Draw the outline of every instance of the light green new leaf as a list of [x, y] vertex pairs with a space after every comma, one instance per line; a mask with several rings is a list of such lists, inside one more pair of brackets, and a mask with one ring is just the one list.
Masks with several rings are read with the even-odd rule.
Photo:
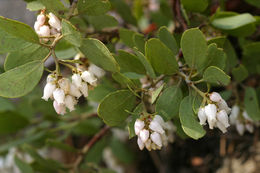
[[81, 36], [81, 35], [77, 30], [75, 26], [74, 26], [68, 21], [64, 19], [62, 21], [62, 33], [64, 37], [65, 41], [66, 40], [72, 44], [78, 47], [80, 47], [82, 41]]
[[34, 173], [34, 171], [30, 165], [30, 164], [27, 163], [16, 156], [15, 156], [14, 160], [17, 167], [18, 167], [21, 172], [22, 173]]
[[37, 35], [33, 29], [29, 26], [25, 24], [18, 21], [17, 21], [0, 16], [0, 29], [4, 30], [4, 31], [13, 36], [26, 41], [34, 43], [39, 43], [39, 39]]
[[169, 120], [173, 118], [174, 117], [178, 116], [179, 108], [179, 106], [183, 97], [182, 91], [181, 90], [179, 86], [171, 86], [164, 90], [157, 100], [155, 109], [158, 114], [164, 117], [165, 120]]
[[27, 3], [27, 7], [26, 8], [31, 11], [37, 11], [45, 8], [45, 6], [39, 1], [32, 1]]
[[106, 70], [114, 72], [119, 71], [119, 68], [117, 63], [112, 55], [106, 46], [100, 41], [96, 39], [90, 38], [86, 39], [84, 39], [80, 48], [79, 48], [84, 55], [92, 62], [98, 66]]
[[206, 60], [202, 67], [199, 69], [204, 69], [210, 66], [215, 66], [223, 70], [224, 70], [226, 62], [226, 55], [224, 51], [223, 50], [223, 49], [217, 47], [217, 44], [213, 43], [208, 46], [208, 51]]
[[244, 101], [245, 109], [249, 116], [251, 118], [255, 121], [259, 121], [260, 119], [260, 114], [259, 105], [256, 92], [254, 88], [248, 87], [247, 87], [245, 91], [245, 97]]
[[106, 124], [110, 126], [114, 126], [119, 125], [124, 122], [127, 117], [128, 117], [128, 113], [125, 111], [132, 111], [135, 105], [135, 101], [136, 97], [135, 96], [131, 91], [125, 90], [121, 90], [111, 93], [104, 98], [101, 102], [98, 108], [98, 113], [99, 117], [101, 117]]
[[112, 74], [113, 79], [117, 81], [119, 83], [120, 83], [123, 88], [129, 87], [132, 88], [136, 88], [136, 86], [134, 82], [123, 74], [118, 72], [116, 72]]
[[43, 47], [37, 44], [33, 44], [23, 49], [18, 51], [12, 52], [8, 54], [5, 60], [5, 64], [4, 65], [5, 71], [7, 71], [14, 68], [22, 65], [35, 60], [41, 60], [45, 58], [49, 52], [49, 49], [45, 47]]
[[164, 88], [164, 84], [162, 85], [154, 91], [152, 92], [151, 103], [152, 105], [154, 103], [160, 94], [163, 88]]
[[116, 27], [118, 24], [118, 22], [113, 16], [105, 14], [104, 15], [92, 16], [88, 16], [87, 18], [90, 24], [92, 24], [95, 29], [97, 30], [101, 30], [107, 28]]
[[201, 125], [199, 123], [192, 109], [192, 97], [186, 96], [181, 102], [180, 106], [179, 115], [182, 127], [185, 133], [192, 138], [197, 140], [198, 139], [204, 136], [206, 132], [205, 131]]
[[159, 39], [170, 49], [172, 50], [175, 56], [178, 54], [179, 50], [179, 48], [175, 39], [172, 34], [171, 34], [167, 28], [167, 27], [164, 26], [160, 28], [158, 34]]
[[156, 71], [161, 74], [165, 74], [170, 75], [176, 73], [178, 70], [178, 66], [175, 55], [174, 55], [172, 51], [162, 43], [159, 39], [153, 38], [146, 42], [145, 49], [146, 56], [155, 70]]
[[0, 135], [4, 135], [17, 132], [25, 127], [29, 124], [29, 121], [25, 118], [19, 114], [15, 112], [7, 111], [5, 112], [1, 112], [0, 115]]
[[248, 72], [246, 68], [245, 68], [243, 64], [241, 64], [237, 67], [232, 69], [232, 74], [235, 79], [237, 82], [241, 82], [248, 77]]
[[189, 29], [184, 32], [181, 39], [181, 47], [185, 61], [191, 68], [197, 68], [199, 71], [200, 67], [202, 67], [206, 60], [207, 50], [207, 43], [203, 34], [198, 28], [191, 28], [193, 29]]
[[137, 33], [135, 32], [134, 31], [122, 28], [120, 28], [119, 31], [119, 36], [121, 41], [126, 45], [130, 47], [134, 47], [135, 46], [134, 39], [134, 35]]
[[156, 75], [151, 65], [148, 61], [144, 55], [135, 48], [134, 47], [134, 51], [137, 56], [137, 57], [144, 66], [148, 75], [153, 78], [156, 78]]
[[58, 16], [60, 15], [58, 14], [63, 14], [67, 9], [60, 0], [39, 0], [40, 3], [44, 5], [47, 10], [53, 13]]
[[136, 46], [138, 50], [144, 54], [145, 52], [145, 39], [144, 35], [137, 33], [133, 35], [133, 37], [135, 48]]
[[41, 61], [36, 60], [15, 68], [4, 73], [0, 74], [0, 96], [11, 98], [21, 97], [21, 96], [25, 95], [31, 91], [38, 83], [42, 75], [44, 67], [43, 62]]
[[77, 4], [77, 8], [79, 12], [79, 13], [83, 13], [88, 15], [91, 16], [95, 16], [104, 14], [109, 10], [111, 6], [109, 0], [79, 0]]
[[207, 68], [204, 72], [203, 76], [203, 80], [210, 83], [221, 85], [228, 85], [230, 82], [230, 76], [229, 76], [222, 70], [217, 67], [213, 66], [211, 66]]
[[187, 11], [197, 12], [201, 12], [205, 11], [206, 7], [207, 9], [208, 4], [208, 0], [181, 0], [181, 2], [185, 9], [189, 10]]
[[118, 54], [115, 58], [120, 67], [121, 72], [134, 72], [140, 74], [145, 74], [145, 69], [143, 65], [138, 58], [134, 55], [123, 50], [118, 50]]

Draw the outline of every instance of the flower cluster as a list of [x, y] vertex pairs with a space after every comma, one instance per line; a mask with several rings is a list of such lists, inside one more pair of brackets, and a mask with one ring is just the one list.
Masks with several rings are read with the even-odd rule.
[[[49, 13], [47, 16], [43, 10], [37, 17], [37, 19], [34, 25], [34, 28], [37, 34], [42, 37], [48, 37], [52, 35], [56, 35], [60, 33], [61, 31], [61, 23], [59, 19], [52, 13]], [[50, 39], [47, 38], [43, 38], [42, 40], [46, 42]]]
[[72, 83], [68, 78], [60, 77], [54, 74], [50, 74], [47, 78], [47, 83], [44, 89], [44, 93], [42, 99], [46, 100], [46, 101], [50, 98], [54, 100], [53, 104], [55, 111], [59, 114], [64, 115], [66, 112], [66, 107], [71, 111], [72, 111], [76, 108], [73, 107], [77, 104], [77, 99], [82, 96], [87, 97], [88, 95], [88, 85], [96, 86], [97, 79], [93, 74], [88, 71], [78, 71], [72, 75]]
[[225, 133], [230, 125], [228, 119], [228, 114], [230, 114], [231, 110], [228, 106], [226, 102], [218, 93], [214, 92], [210, 94], [209, 95], [209, 99], [212, 102], [204, 107], [200, 107], [199, 111], [198, 112], [198, 116], [201, 125], [205, 125], [207, 120], [210, 129], [212, 129], [215, 127], [219, 128], [223, 133]]
[[156, 116], [148, 115], [136, 120], [134, 125], [135, 133], [138, 137], [137, 142], [140, 149], [141, 150], [143, 150], [145, 146], [149, 151], [159, 149], [163, 146], [167, 146], [169, 142], [173, 142], [174, 138], [173, 133], [175, 130], [175, 126], [170, 122], [164, 122], [164, 121], [160, 115], [154, 115]]
[[239, 134], [240, 135], [242, 136], [246, 130], [251, 133], [253, 133], [254, 129], [254, 127], [253, 120], [249, 117], [247, 112], [244, 109], [243, 113], [238, 105], [234, 105], [232, 108], [231, 113], [229, 118], [230, 122], [230, 124], [235, 125], [237, 130]]

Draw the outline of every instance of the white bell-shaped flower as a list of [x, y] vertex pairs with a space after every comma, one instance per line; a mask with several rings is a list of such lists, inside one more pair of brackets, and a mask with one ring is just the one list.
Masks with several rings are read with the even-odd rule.
[[240, 110], [239, 106], [235, 105], [234, 105], [231, 110], [231, 113], [229, 117], [230, 124], [235, 124], [240, 111]]
[[211, 92], [213, 93], [210, 93], [209, 97], [211, 101], [216, 102], [220, 102], [222, 98], [219, 93], [215, 92]]
[[228, 116], [225, 110], [219, 110], [221, 111], [217, 112], [217, 113], [216, 117], [217, 115], [217, 120], [222, 123], [225, 127], [226, 128], [230, 126], [228, 119]]
[[156, 120], [152, 120], [150, 123], [149, 128], [152, 130], [161, 134], [165, 133], [165, 132], [162, 127]]
[[90, 64], [89, 68], [88, 66], [88, 71], [93, 74], [98, 78], [100, 78], [104, 76], [105, 75], [105, 71], [101, 68], [97, 66], [94, 64]]
[[149, 131], [145, 129], [142, 129], [139, 134], [140, 138], [144, 144], [148, 139], [149, 137]]
[[34, 28], [37, 33], [39, 32], [41, 26], [40, 22], [36, 21], [34, 24]]
[[205, 113], [205, 108], [201, 107], [201, 109], [200, 107], [198, 113], [198, 117], [200, 121], [201, 126], [202, 125], [205, 125], [206, 123], [207, 117]]
[[237, 121], [236, 124], [236, 130], [238, 131], [239, 135], [243, 136], [241, 135], [243, 135], [245, 131], [245, 127], [244, 124], [243, 124], [239, 121]]
[[65, 78], [63, 78], [59, 80], [58, 83], [60, 87], [65, 93], [66, 94], [69, 92], [70, 88], [70, 83], [69, 79]]
[[87, 83], [83, 82], [82, 83], [82, 84], [80, 88], [79, 88], [81, 92], [84, 96], [84, 97], [88, 97], [88, 87]]
[[59, 31], [60, 31], [62, 27], [61, 28], [61, 23], [59, 19], [52, 13], [49, 13], [49, 17], [50, 15], [48, 23], [51, 25], [49, 26], [51, 26]]
[[246, 123], [245, 125], [245, 129], [246, 128], [248, 132], [253, 133], [254, 129], [254, 128], [253, 124], [249, 123]]
[[153, 142], [160, 147], [162, 147], [162, 140], [160, 134], [156, 132], [154, 132], [150, 135], [152, 142]]
[[54, 99], [53, 106], [57, 114], [64, 115], [66, 112], [66, 108], [64, 104], [57, 104], [59, 103], [55, 100]]
[[47, 77], [47, 83], [51, 83], [55, 82], [57, 78], [56, 78], [54, 74], [49, 74]]
[[72, 83], [71, 82], [70, 87], [69, 94], [77, 98], [78, 98], [82, 95], [79, 89]]
[[135, 122], [134, 126], [135, 134], [138, 135], [142, 129], [143, 129], [145, 125], [144, 121], [143, 121], [139, 119], [138, 118]]
[[226, 127], [220, 122], [218, 120], [216, 123], [216, 127], [217, 127], [223, 132], [221, 133], [226, 133], [227, 131]]
[[249, 121], [253, 121], [249, 116], [247, 112], [245, 111], [244, 110], [242, 114], [245, 119]]
[[70, 111], [70, 112], [76, 109], [74, 108], [76, 107], [74, 107], [77, 103], [76, 99], [72, 96], [71, 95], [67, 95], [65, 98], [65, 105]]
[[230, 114], [231, 110], [231, 108], [229, 108], [225, 100], [223, 99], [221, 99], [218, 103], [217, 101], [217, 105], [220, 110], [225, 110], [227, 114]]
[[50, 31], [51, 35], [55, 35], [60, 33], [55, 29], [55, 28], [51, 28]]
[[47, 17], [43, 14], [39, 14], [37, 17], [37, 23], [38, 21], [40, 25], [44, 25], [46, 18]]
[[165, 123], [163, 119], [160, 115], [155, 115], [153, 119], [153, 120], [158, 122], [162, 127], [164, 127]]
[[92, 74], [88, 71], [84, 71], [81, 76], [83, 80], [91, 85], [95, 86], [97, 81], [97, 77], [96, 79], [93, 74]]
[[64, 104], [65, 102], [65, 94], [63, 90], [59, 88], [56, 88], [54, 92], [53, 93], [54, 100], [56, 100], [58, 104]]
[[45, 99], [43, 100], [48, 101], [48, 99], [52, 96], [55, 89], [56, 89], [56, 85], [55, 85], [51, 83], [47, 83], [44, 88], [44, 91], [42, 99]]
[[205, 113], [207, 117], [207, 119], [209, 126], [210, 129], [213, 129], [217, 120], [216, 121], [216, 117], [217, 109], [215, 104], [207, 104], [209, 105], [205, 106]]
[[140, 138], [139, 136], [137, 139], [137, 143], [139, 147], [140, 150], [143, 150], [145, 145]]
[[38, 35], [45, 37], [51, 36], [50, 35], [50, 30], [49, 26], [45, 25], [42, 26], [41, 25], [38, 31], [36, 31]]
[[82, 80], [80, 74], [78, 74], [74, 73], [72, 76], [72, 83], [76, 85], [77, 87], [81, 87], [82, 84]]
[[163, 146], [167, 146], [168, 145], [168, 141], [173, 142], [173, 139], [170, 138], [173, 136], [172, 134], [169, 139], [169, 136], [168, 138], [169, 134], [168, 136], [166, 134], [162, 134], [161, 137], [162, 142]]
[[145, 146], [147, 150], [151, 151], [152, 148], [151, 145], [152, 144], [151, 139], [149, 139], [145, 142]]

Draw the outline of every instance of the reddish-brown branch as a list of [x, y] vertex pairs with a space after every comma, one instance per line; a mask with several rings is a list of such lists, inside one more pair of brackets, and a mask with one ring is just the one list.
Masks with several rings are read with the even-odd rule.
[[188, 27], [181, 13], [181, 7], [180, 0], [172, 0], [172, 9], [174, 13], [175, 17], [175, 21], [176, 19], [181, 26], [183, 32], [184, 31], [188, 29]]
[[84, 157], [83, 157], [95, 143], [101, 139], [106, 133], [110, 128], [111, 127], [106, 126], [103, 128], [96, 134], [91, 139], [82, 149], [80, 154], [76, 160], [73, 165], [73, 170], [75, 171], [78, 167], [82, 161]]

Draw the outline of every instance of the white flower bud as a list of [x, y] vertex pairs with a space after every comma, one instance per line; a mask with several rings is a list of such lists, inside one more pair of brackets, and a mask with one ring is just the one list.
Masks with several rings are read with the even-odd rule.
[[234, 105], [231, 110], [231, 113], [229, 117], [230, 124], [235, 124], [240, 111], [240, 108], [236, 105]]
[[60, 31], [62, 27], [61, 28], [61, 23], [59, 19], [52, 13], [49, 13], [49, 17], [50, 15], [48, 23], [51, 25], [49, 26], [51, 26], [58, 30], [59, 31]]
[[219, 93], [215, 92], [212, 92], [209, 96], [210, 100], [214, 102], [219, 102], [223, 99], [222, 98]]
[[231, 108], [229, 108], [225, 100], [221, 99], [217, 104], [217, 106], [218, 106], [220, 110], [225, 110], [227, 114], [230, 114], [231, 110]]
[[82, 83], [82, 84], [80, 88], [79, 88], [81, 92], [84, 96], [84, 97], [88, 97], [88, 87], [87, 83], [83, 82]]
[[65, 98], [65, 94], [63, 90], [59, 88], [56, 88], [54, 92], [53, 91], [53, 96], [55, 100], [56, 100], [58, 104], [64, 104]]
[[39, 22], [37, 20], [34, 24], [34, 28], [37, 33], [39, 32], [41, 26]]
[[162, 147], [162, 140], [160, 134], [156, 132], [153, 132], [150, 137], [153, 142], [160, 147]]
[[48, 99], [52, 96], [55, 89], [56, 89], [56, 85], [55, 85], [51, 83], [47, 83], [44, 88], [44, 91], [42, 99], [45, 99], [43, 100], [48, 101]]
[[165, 135], [167, 134], [162, 134], [161, 137], [162, 142], [163, 146], [167, 146], [168, 144], [168, 139], [170, 142], [174, 142], [172, 141], [168, 138], [169, 137]]
[[245, 127], [247, 130], [248, 131], [251, 133], [253, 133], [254, 129], [254, 128], [253, 124], [249, 123], [248, 122], [245, 126]]
[[37, 17], [37, 23], [38, 21], [40, 25], [43, 25], [44, 24], [46, 19], [45, 15], [41, 14], [40, 13]]
[[49, 74], [47, 77], [47, 83], [53, 83], [56, 79], [55, 75], [53, 74]]
[[49, 26], [45, 25], [41, 26], [40, 25], [39, 31], [38, 29], [37, 34], [41, 36], [46, 37], [50, 36], [50, 30]]
[[80, 74], [76, 74], [76, 73], [72, 75], [72, 83], [76, 85], [77, 87], [81, 87], [82, 83], [82, 80]]
[[70, 89], [70, 82], [67, 78], [63, 78], [59, 80], [58, 83], [60, 87], [65, 93], [65, 94], [69, 94], [68, 93]]
[[222, 132], [222, 133], [226, 133], [227, 131], [226, 127], [220, 122], [218, 121], [217, 120], [216, 125]]
[[55, 35], [59, 33], [56, 29], [52, 27], [50, 30], [51, 35]]
[[151, 142], [152, 144], [151, 139], [148, 139], [145, 143], [145, 148], [146, 146], [147, 150], [151, 151], [152, 147], [151, 149]]
[[199, 117], [200, 123], [201, 125], [205, 125], [206, 123], [207, 117], [205, 113], [205, 108], [201, 108], [203, 107], [199, 108], [198, 115], [198, 119]]
[[91, 85], [95, 86], [97, 81], [97, 77], [96, 79], [89, 71], [84, 71], [81, 76], [83, 80]]
[[149, 128], [152, 130], [161, 134], [165, 133], [165, 132], [162, 127], [156, 120], [152, 120], [150, 123]]
[[138, 135], [142, 129], [143, 129], [145, 125], [144, 121], [143, 121], [139, 119], [138, 118], [135, 122], [134, 126], [135, 134]]
[[78, 103], [77, 102], [76, 99], [72, 96], [71, 95], [67, 95], [65, 98], [65, 105], [70, 111], [70, 112], [74, 110], [75, 110], [74, 105]]
[[205, 106], [205, 113], [207, 117], [207, 119], [209, 126], [210, 129], [213, 129], [217, 120], [216, 119], [216, 115], [217, 109], [215, 104], [207, 104], [209, 105]]
[[145, 129], [141, 130], [139, 134], [140, 138], [144, 144], [148, 139], [149, 137], [149, 131]]
[[137, 139], [137, 143], [139, 147], [140, 150], [143, 150], [144, 148], [144, 144], [140, 138], [139, 136]]
[[244, 110], [242, 114], [245, 119], [249, 121], [253, 121], [249, 116], [247, 112], [245, 111]]
[[66, 112], [66, 108], [64, 104], [57, 104], [59, 103], [55, 100], [54, 99], [53, 106], [57, 114], [64, 115]]
[[217, 120], [221, 122], [225, 127], [226, 128], [230, 126], [229, 122], [228, 121], [228, 116], [225, 110], [222, 110], [216, 113], [218, 114], [215, 116], [217, 116]]
[[101, 68], [97, 66], [94, 64], [90, 64], [89, 68], [88, 66], [88, 71], [93, 74], [98, 78], [100, 78], [104, 76], [105, 75], [105, 71]]
[[156, 121], [163, 127], [165, 123], [163, 119], [160, 115], [155, 115], [153, 119], [155, 121]]
[[242, 136], [243, 135], [245, 131], [245, 127], [244, 124], [243, 124], [238, 121], [236, 123], [236, 128], [240, 136], [241, 135]]
[[70, 87], [69, 94], [77, 98], [78, 98], [82, 95], [79, 89], [72, 83], [71, 82]]

